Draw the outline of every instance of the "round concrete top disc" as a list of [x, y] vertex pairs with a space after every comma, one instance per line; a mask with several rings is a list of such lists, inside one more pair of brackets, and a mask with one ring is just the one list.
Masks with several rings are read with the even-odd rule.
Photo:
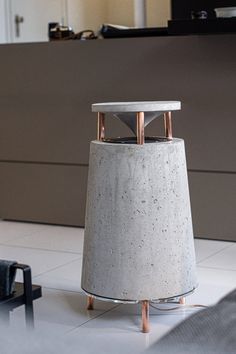
[[181, 102], [179, 101], [139, 101], [135, 102], [114, 102], [98, 103], [92, 104], [92, 111], [95, 112], [112, 112], [116, 113], [123, 112], [165, 112], [179, 110], [181, 109]]

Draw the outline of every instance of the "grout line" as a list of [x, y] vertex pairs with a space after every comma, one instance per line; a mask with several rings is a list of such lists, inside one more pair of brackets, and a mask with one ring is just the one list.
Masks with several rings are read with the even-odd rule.
[[[17, 236], [9, 240], [10, 241], [16, 241], [23, 238], [29, 237], [35, 235], [40, 234], [46, 231], [44, 230], [39, 230], [35, 231], [31, 231], [28, 235], [26, 231], [26, 234], [19, 236]], [[1, 240], [0, 243], [2, 244]], [[1, 229], [1, 224], [0, 226]], [[1, 223], [1, 219], [0, 222]], [[9, 222], [8, 220], [7, 222]], [[14, 223], [13, 221], [12, 223]], [[14, 226], [15, 228], [15, 225]], [[4, 230], [3, 231], [4, 233]]]
[[219, 250], [214, 253], [210, 255], [205, 258], [204, 258], [201, 260], [196, 262], [197, 266], [198, 265], [202, 262], [203, 262], [212, 257], [225, 250], [228, 248], [232, 247], [233, 246], [235, 245], [233, 244], [229, 244], [231, 245], [228, 245], [224, 247], [220, 250]]
[[197, 268], [210, 269], [216, 270], [227, 271], [225, 272], [229, 271], [232, 272], [236, 272], [236, 269], [220, 268], [221, 267], [206, 266], [197, 265]]
[[75, 258], [77, 259], [74, 259], [65, 263], [66, 264], [62, 264], [58, 266], [56, 266], [56, 267], [43, 272], [36, 275], [31, 278], [35, 279], [40, 276], [55, 270], [59, 268], [63, 267], [72, 263], [78, 260], [80, 258]]
[[223, 243], [227, 243], [225, 242], [235, 244], [236, 242], [236, 240], [222, 239], [216, 238], [212, 238], [200, 236], [194, 236], [194, 240], [213, 241], [221, 242]]
[[[71, 333], [75, 331], [89, 322], [94, 320], [100, 317], [101, 317], [107, 313], [108, 313], [119, 307], [123, 306], [125, 304], [119, 304], [94, 317], [77, 326], [72, 329], [68, 330], [65, 334], [67, 334]], [[184, 313], [188, 316], [192, 315], [190, 314], [197, 312], [195, 311], [186, 311], [186, 309], [184, 309]], [[169, 314], [165, 314], [165, 316], [171, 315], [172, 316], [178, 316], [181, 314], [179, 313], [173, 313]], [[153, 313], [149, 315], [151, 316], [149, 317], [154, 316], [160, 316], [163, 314], [159, 313]], [[140, 316], [140, 314], [136, 314], [133, 316]], [[181, 320], [182, 322], [182, 319]]]
[[42, 285], [42, 288], [48, 290], [54, 290], [58, 291], [65, 292], [75, 293], [81, 295], [86, 295], [82, 290], [81, 288], [81, 291], [71, 290], [59, 288], [55, 288]]
[[38, 248], [28, 246], [18, 245], [14, 245], [2, 243], [0, 241], [0, 245], [12, 248], [19, 248], [35, 250], [50, 252], [59, 253], [63, 253], [72, 254], [80, 256], [82, 256], [82, 251], [80, 252], [64, 251], [62, 250], [48, 249], [38, 247]]
[[81, 327], [91, 321], [98, 318], [111, 311], [115, 309], [116, 308], [120, 307], [123, 304], [119, 304], [105, 311], [90, 319], [89, 319], [83, 323], [75, 327], [74, 328], [67, 331], [66, 334], [70, 333], [76, 330], [80, 327]]

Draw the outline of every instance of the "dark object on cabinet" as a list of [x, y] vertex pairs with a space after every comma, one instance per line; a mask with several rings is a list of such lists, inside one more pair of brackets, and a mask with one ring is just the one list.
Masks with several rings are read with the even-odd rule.
[[200, 11], [205, 10], [208, 14], [208, 18], [215, 18], [216, 16], [214, 9], [216, 8], [225, 7], [231, 7], [236, 6], [236, 0], [172, 0], [171, 3], [171, 16], [172, 20], [176, 20], [191, 19], [191, 12], [194, 11]]
[[232, 33], [236, 32], [236, 16], [231, 18], [226, 18], [204, 19], [182, 20], [174, 20], [168, 21], [168, 31], [170, 35], [178, 35], [195, 34], [199, 34], [222, 33]]
[[101, 35], [105, 38], [115, 38], [136, 37], [141, 37], [162, 36], [167, 36], [168, 34], [168, 29], [164, 27], [162, 28], [151, 27], [143, 28], [123, 28], [121, 29], [115, 26], [104, 24], [103, 25], [100, 31]]

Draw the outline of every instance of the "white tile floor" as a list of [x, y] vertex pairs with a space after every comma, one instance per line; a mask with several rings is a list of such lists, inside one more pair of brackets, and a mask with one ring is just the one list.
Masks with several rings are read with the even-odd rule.
[[[78, 353], [136, 353], [146, 349], [159, 338], [179, 322], [198, 309], [188, 308], [164, 313], [151, 307], [151, 334], [140, 334], [140, 305], [119, 305], [107, 302], [95, 301], [95, 311], [86, 311], [86, 299], [81, 289], [80, 284], [83, 238], [83, 229], [67, 227], [0, 221], [0, 259], [12, 259], [32, 266], [33, 282], [43, 286], [43, 297], [34, 303], [35, 319], [35, 327], [34, 334], [40, 344], [40, 338], [50, 338], [54, 336], [64, 338], [64, 342], [60, 346], [61, 352], [65, 353], [63, 346], [66, 342], [67, 353], [72, 342]], [[204, 240], [197, 239], [195, 242], [196, 248], [199, 287], [187, 300], [187, 304], [203, 304], [208, 305], [213, 304], [230, 291], [236, 287], [236, 243]], [[24, 328], [24, 310], [22, 306], [11, 313], [11, 328]]]

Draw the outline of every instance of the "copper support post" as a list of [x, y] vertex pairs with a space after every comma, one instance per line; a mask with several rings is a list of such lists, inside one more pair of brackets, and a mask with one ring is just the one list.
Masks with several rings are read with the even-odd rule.
[[186, 304], [186, 298], [185, 297], [181, 297], [179, 300], [179, 304], [184, 305]]
[[140, 145], [144, 144], [144, 112], [138, 112], [136, 116], [137, 128], [137, 144], [142, 144]]
[[165, 113], [164, 114], [164, 123], [165, 131], [165, 135], [168, 140], [172, 140], [172, 125], [171, 112], [167, 112]]
[[149, 301], [145, 300], [143, 301], [142, 302], [142, 332], [145, 333], [149, 333], [150, 329], [149, 320]]
[[93, 296], [87, 296], [87, 310], [93, 310], [94, 308], [94, 300]]
[[104, 113], [98, 112], [97, 129], [97, 140], [102, 141], [105, 137], [105, 115]]

